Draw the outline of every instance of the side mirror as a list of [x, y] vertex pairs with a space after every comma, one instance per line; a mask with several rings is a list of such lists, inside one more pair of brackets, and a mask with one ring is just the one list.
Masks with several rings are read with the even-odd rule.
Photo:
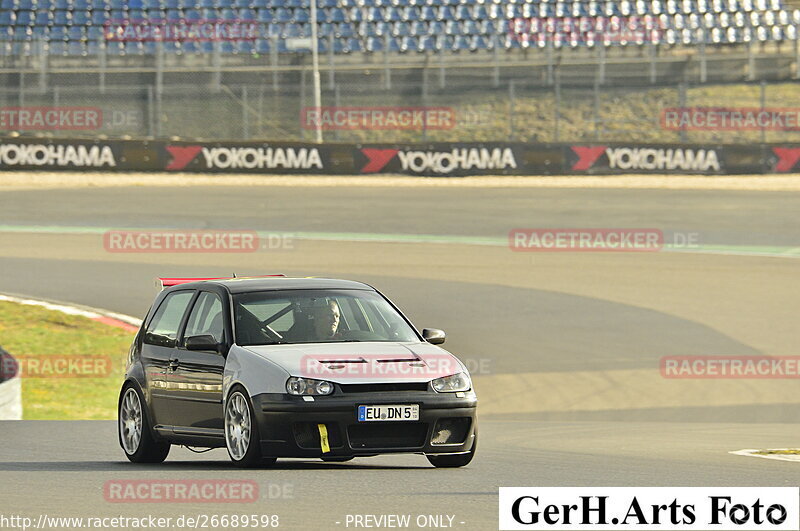
[[186, 350], [199, 351], [219, 351], [219, 344], [212, 335], [199, 335], [186, 338], [185, 343]]
[[444, 331], [437, 329], [423, 329], [422, 334], [423, 338], [428, 342], [432, 344], [441, 344], [445, 342], [446, 335]]

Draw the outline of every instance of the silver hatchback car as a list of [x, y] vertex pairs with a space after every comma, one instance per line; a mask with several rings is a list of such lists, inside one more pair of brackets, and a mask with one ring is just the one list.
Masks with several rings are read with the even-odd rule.
[[476, 414], [477, 400], [467, 368], [456, 357], [436, 345], [445, 342], [444, 332], [434, 329], [417, 330], [391, 302], [373, 287], [355, 281], [274, 276], [226, 279], [160, 279], [164, 288], [153, 303], [131, 347], [126, 374], [119, 398], [119, 441], [127, 457], [133, 462], [162, 462], [173, 444], [207, 448], [226, 447], [233, 463], [241, 467], [275, 463], [276, 458], [320, 458], [326, 461], [347, 461], [354, 458], [391, 453], [421, 453], [436, 467], [462, 467], [471, 462], [477, 447]]

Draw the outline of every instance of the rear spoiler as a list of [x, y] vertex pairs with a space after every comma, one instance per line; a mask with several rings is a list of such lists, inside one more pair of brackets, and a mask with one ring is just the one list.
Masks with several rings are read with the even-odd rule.
[[172, 286], [201, 281], [222, 280], [228, 280], [252, 278], [284, 277], [287, 276], [283, 274], [273, 274], [269, 275], [265, 275], [249, 277], [221, 277], [175, 278], [158, 278], [156, 285], [162, 289]]

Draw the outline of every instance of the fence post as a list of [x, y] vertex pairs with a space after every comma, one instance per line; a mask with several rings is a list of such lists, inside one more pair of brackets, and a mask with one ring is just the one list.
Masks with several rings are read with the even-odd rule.
[[795, 53], [795, 68], [794, 79], [800, 79], [800, 36], [798, 36], [798, 31], [800, 31], [800, 24], [794, 24], [795, 34], [795, 39], [794, 43]]
[[598, 48], [598, 56], [599, 54], [598, 63], [598, 70], [597, 77], [600, 84], [604, 84], [605, 80], [606, 60], [606, 54], [605, 45], [601, 44]]
[[147, 85], [147, 107], [148, 111], [147, 115], [148, 121], [148, 136], [155, 137], [155, 127], [154, 118], [155, 114], [154, 103], [154, 91], [152, 85]]
[[[340, 86], [337, 84], [335, 84], [334, 89], [334, 104], [337, 109], [341, 108], [340, 91]], [[340, 141], [340, 132], [339, 128], [334, 128], [334, 137], [336, 142]]]
[[707, 30], [703, 28], [703, 40], [701, 40], [699, 48], [700, 62], [700, 83], [706, 83], [707, 79], [707, 63], [706, 46]]
[[250, 137], [249, 125], [248, 100], [248, 93], [247, 86], [243, 84], [242, 89], [242, 116], [243, 138], [247, 141]]
[[391, 70], [389, 67], [389, 49], [388, 51], [389, 36], [388, 32], [384, 34], [384, 48], [383, 52], [384, 66], [384, 70], [385, 90], [391, 90]]
[[42, 38], [35, 41], [38, 49], [39, 55], [40, 66], [39, 79], [39, 87], [41, 92], [45, 93], [47, 89], [47, 68], [48, 64], [47, 57], [48, 57], [45, 50], [45, 44]]
[[755, 68], [755, 55], [753, 51], [753, 45], [751, 40], [747, 44], [747, 60], [748, 58], [747, 67], [747, 79], [751, 81], [755, 80], [756, 75]]
[[328, 38], [328, 56], [329, 70], [328, 74], [329, 86], [329, 90], [335, 90], [335, 81], [334, 58], [334, 53], [333, 49], [334, 45], [334, 38], [333, 33], [329, 33]]
[[593, 92], [593, 112], [594, 134], [594, 139], [595, 141], [599, 139], [599, 129], [600, 123], [599, 112], [600, 100], [599, 91], [600, 85], [599, 78], [596, 77], [595, 80]]
[[511, 79], [509, 82], [509, 141], [514, 141], [515, 133], [514, 123], [515, 111], [515, 80]]
[[[766, 105], [766, 81], [762, 80], [760, 83], [760, 110], [763, 112]], [[766, 143], [766, 131], [762, 123], [761, 128], [761, 144]]]
[[546, 69], [546, 81], [547, 85], [553, 85], [553, 44], [552, 39], [547, 39], [545, 48], [546, 54], [546, 60], [547, 64]]
[[556, 69], [555, 74], [555, 85], [554, 92], [555, 90], [554, 120], [554, 142], [559, 142], [560, 132], [560, 117], [561, 95], [561, 78], [560, 69]]
[[500, 86], [499, 59], [498, 47], [499, 45], [498, 38], [496, 34], [492, 35], [493, 43], [493, 88], [497, 88]]
[[106, 88], [106, 81], [107, 59], [107, 45], [105, 39], [101, 41], [99, 61], [100, 72], [99, 73], [99, 87], [101, 94], [105, 94]]
[[278, 65], [278, 39], [276, 36], [272, 36], [271, 41], [270, 51], [272, 71], [272, 75], [273, 89], [276, 93], [279, 89], [279, 74], [277, 69]]
[[649, 43], [648, 48], [650, 63], [649, 61], [650, 79], [650, 84], [656, 84], [657, 80], [656, 52], [656, 45], [651, 40]]
[[[682, 109], [686, 109], [687, 105], [687, 87], [685, 82], [681, 82], [678, 87], [679, 93], [679, 107]], [[687, 142], [687, 133], [685, 129], [681, 127], [679, 134], [679, 138], [680, 142], [685, 143]]]
[[446, 85], [446, 74], [444, 65], [444, 61], [443, 50], [439, 49], [437, 52], [439, 59], [439, 88], [444, 89]]

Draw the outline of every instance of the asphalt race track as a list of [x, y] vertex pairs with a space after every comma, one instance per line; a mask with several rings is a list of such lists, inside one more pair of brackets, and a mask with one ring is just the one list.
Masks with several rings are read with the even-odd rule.
[[[747, 448], [797, 447], [800, 442], [797, 380], [686, 380], [662, 378], [658, 362], [664, 355], [796, 355], [800, 349], [796, 318], [800, 313], [800, 261], [794, 254], [800, 243], [800, 193], [606, 189], [592, 190], [506, 188], [380, 189], [341, 187], [92, 188], [0, 191], [0, 291], [65, 301], [142, 316], [154, 296], [156, 276], [205, 276], [280, 273], [348, 278], [370, 282], [391, 297], [417, 325], [446, 329], [447, 347], [471, 365], [480, 401], [480, 447], [475, 462], [461, 470], [435, 470], [420, 456], [375, 457], [339, 464], [284, 459], [271, 469], [241, 471], [231, 467], [224, 449], [198, 455], [177, 447], [163, 466], [136, 466], [127, 462], [118, 447], [114, 422], [0, 422], [0, 495], [5, 513], [39, 516], [278, 514], [285, 529], [344, 529], [347, 514], [453, 515], [453, 528], [496, 529], [498, 486], [797, 486], [797, 464], [736, 456], [727, 452]], [[675, 246], [657, 253], [517, 253], [503, 244], [511, 228], [660, 228], [670, 240], [694, 233], [699, 244], [690, 248]], [[111, 228], [236, 229], [282, 234], [291, 244], [247, 254], [110, 253], [103, 246], [102, 232]], [[108, 480], [167, 479], [253, 479], [260, 485], [260, 501], [250, 504], [118, 504], [105, 501], [102, 488]]]

